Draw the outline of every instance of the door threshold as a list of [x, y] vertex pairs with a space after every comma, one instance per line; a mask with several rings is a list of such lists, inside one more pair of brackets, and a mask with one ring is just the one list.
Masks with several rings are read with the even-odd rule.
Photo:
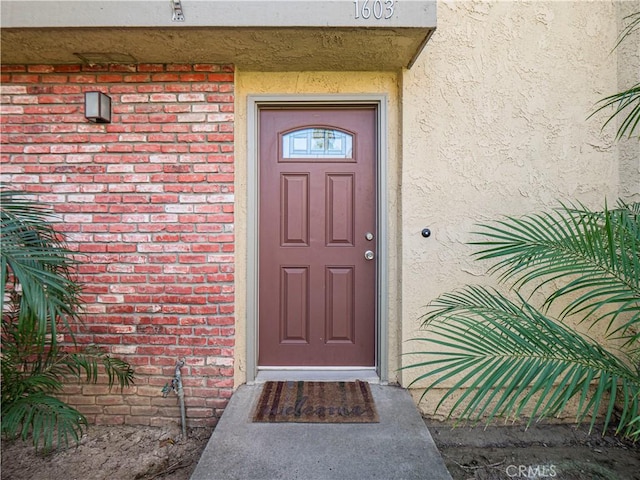
[[268, 381], [352, 381], [359, 380], [368, 382], [374, 384], [380, 384], [380, 378], [375, 368], [316, 368], [269, 368], [259, 367], [256, 377], [253, 383], [257, 384], [264, 383]]

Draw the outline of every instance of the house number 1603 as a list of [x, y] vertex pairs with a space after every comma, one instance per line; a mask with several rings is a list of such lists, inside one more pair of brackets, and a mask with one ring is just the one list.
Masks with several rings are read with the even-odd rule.
[[355, 19], [368, 19], [373, 16], [376, 20], [389, 19], [394, 15], [395, 0], [354, 0], [353, 2], [355, 10]]

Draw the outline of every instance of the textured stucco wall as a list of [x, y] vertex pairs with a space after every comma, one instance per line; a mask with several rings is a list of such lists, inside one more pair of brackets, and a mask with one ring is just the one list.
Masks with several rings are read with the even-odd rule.
[[[621, 194], [619, 164], [620, 146], [613, 141], [614, 128], [601, 129], [605, 114], [587, 119], [599, 99], [618, 90], [618, 55], [610, 53], [617, 37], [619, 10], [616, 2], [490, 2], [466, 1], [438, 3], [438, 29], [413, 69], [403, 74], [402, 193], [402, 267], [401, 284], [403, 340], [416, 336], [424, 306], [441, 293], [471, 283], [489, 283], [493, 281], [483, 275], [488, 265], [471, 261], [468, 243], [474, 223], [495, 219], [504, 214], [521, 214], [553, 208], [560, 201], [578, 201], [596, 209]], [[629, 167], [624, 173], [626, 186], [639, 185], [638, 170]], [[428, 240], [420, 237], [421, 228], [429, 226], [434, 234]], [[404, 386], [415, 376], [415, 372], [403, 371]], [[412, 343], [404, 343], [406, 349], [415, 348]], [[426, 398], [431, 406], [436, 395]]]

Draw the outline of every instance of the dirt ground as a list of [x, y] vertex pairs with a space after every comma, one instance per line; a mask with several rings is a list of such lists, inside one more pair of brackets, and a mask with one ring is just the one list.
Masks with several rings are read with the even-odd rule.
[[453, 428], [450, 424], [425, 419], [426, 424], [454, 480], [550, 479], [565, 480], [640, 480], [640, 445], [622, 441], [610, 434], [602, 436], [602, 431], [595, 428], [590, 435], [586, 426], [539, 424], [526, 429], [522, 426], [460, 427]]
[[65, 450], [59, 450], [46, 455], [36, 453], [32, 445], [24, 442], [2, 440], [0, 479], [5, 480], [156, 480], [162, 479], [181, 480], [189, 479], [212, 432], [212, 429], [196, 428], [187, 430], [187, 439], [183, 441], [180, 426], [173, 425], [162, 428], [143, 426], [97, 426], [91, 425], [78, 446], [74, 445]]
[[[497, 427], [453, 428], [447, 423], [425, 420], [454, 480], [483, 479], [530, 479], [593, 480], [597, 479], [618, 480], [640, 480], [640, 446], [622, 442], [610, 435], [587, 434], [586, 429], [563, 425], [538, 425], [526, 430], [520, 426]], [[186, 441], [182, 441], [180, 428], [176, 425], [164, 428], [132, 426], [91, 426], [79, 445], [45, 455], [38, 453], [27, 443], [2, 440], [1, 480], [188, 480], [211, 434], [211, 429], [190, 429]]]

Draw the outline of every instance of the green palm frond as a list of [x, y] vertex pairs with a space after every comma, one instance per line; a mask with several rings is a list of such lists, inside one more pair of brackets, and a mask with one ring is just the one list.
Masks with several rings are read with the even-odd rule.
[[[80, 286], [71, 276], [77, 263], [50, 221], [50, 210], [16, 192], [0, 189], [0, 238], [1, 242], [0, 263], [2, 294], [2, 354], [0, 358], [2, 401], [1, 429], [4, 435], [26, 439], [30, 434], [36, 447], [41, 443], [46, 450], [55, 445], [66, 444], [70, 438], [78, 442], [87, 420], [76, 410], [53, 396], [62, 391], [64, 382], [69, 376], [95, 383], [99, 380], [99, 371], [105, 371], [110, 389], [116, 384], [122, 389], [134, 382], [134, 372], [129, 363], [111, 357], [96, 345], [80, 346], [75, 343], [72, 326], [78, 325], [81, 305]], [[61, 345], [56, 338], [59, 322], [72, 340], [69, 345]]]
[[614, 51], [625, 39], [636, 31], [640, 30], [640, 12], [634, 12], [623, 19], [627, 24], [621, 32], [618, 37], [618, 39], [613, 49]]
[[409, 365], [403, 368], [425, 370], [410, 385], [435, 377], [422, 395], [447, 382], [456, 382], [446, 390], [437, 407], [441, 407], [445, 400], [462, 391], [449, 413], [462, 419], [478, 421], [485, 416], [488, 422], [496, 416], [516, 418], [525, 413], [530, 416], [530, 423], [535, 418], [557, 415], [566, 409], [571, 400], [577, 401], [577, 422], [590, 416], [592, 428], [603, 408], [605, 428], [614, 420], [614, 406], [620, 405], [618, 412], [620, 433], [630, 435], [634, 433], [626, 427], [639, 414], [640, 396], [640, 381], [637, 371], [598, 344], [540, 313], [523, 299], [517, 304], [495, 291], [480, 287], [468, 287], [461, 291], [444, 294], [431, 304], [432, 309], [423, 319], [428, 333], [415, 340], [438, 347], [411, 353], [428, 358]]
[[75, 409], [56, 398], [41, 392], [34, 392], [29, 395], [21, 397], [15, 401], [2, 406], [2, 432], [10, 437], [17, 437], [25, 440], [31, 435], [35, 447], [42, 445], [44, 450], [49, 450], [56, 445], [68, 445], [70, 439], [77, 443], [82, 435], [83, 428], [88, 425], [85, 417]]
[[[512, 281], [516, 290], [527, 284], [535, 284], [535, 292], [547, 285], [563, 281], [562, 286], [556, 288], [546, 297], [545, 308], [561, 298], [569, 299], [560, 316], [579, 314], [586, 319], [592, 316], [594, 321], [606, 319], [608, 323], [608, 331], [631, 341], [639, 340], [637, 327], [640, 322], [640, 257], [638, 253], [640, 245], [640, 203], [630, 205], [622, 204], [616, 209], [592, 212], [583, 208], [564, 207], [551, 214], [530, 215], [523, 218], [508, 218], [493, 225], [484, 225], [479, 232], [488, 239], [473, 243], [484, 248], [476, 254], [479, 259], [497, 260], [490, 272], [499, 273], [499, 279], [503, 282]], [[623, 325], [613, 326], [618, 317], [624, 318]]]
[[50, 396], [63, 390], [63, 381], [70, 376], [93, 383], [98, 382], [98, 373], [102, 371], [106, 372], [109, 389], [117, 383], [121, 390], [134, 383], [134, 371], [128, 363], [111, 357], [102, 349], [94, 345], [78, 348], [72, 353], [62, 351], [58, 345], [50, 346], [48, 351], [43, 354], [32, 355], [29, 348], [17, 349], [6, 341], [7, 346], [0, 361], [2, 374], [2, 431], [9, 437], [19, 436], [24, 439], [31, 431], [35, 447], [41, 442], [47, 450], [57, 434], [58, 445], [62, 439], [66, 443], [69, 437], [77, 441], [82, 431], [84, 419], [76, 410]]
[[630, 139], [635, 132], [640, 122], [640, 83], [626, 90], [611, 95], [604, 98], [598, 102], [599, 106], [590, 116], [594, 115], [603, 110], [607, 109], [614, 108], [614, 112], [609, 117], [603, 125], [603, 129], [611, 122], [622, 115], [626, 115], [622, 120], [616, 132], [616, 139], [618, 140], [626, 136]]
[[[3, 292], [11, 291], [18, 292], [18, 323], [28, 323], [23, 328], [31, 329], [30, 321], [37, 320], [37, 333], [42, 337], [49, 336], [51, 343], [56, 343], [57, 322], [62, 321], [67, 327], [70, 321], [76, 321], [82, 304], [80, 297], [80, 285], [71, 278], [72, 269], [78, 263], [73, 259], [72, 254], [64, 245], [50, 222], [51, 211], [33, 200], [23, 197], [21, 192], [2, 189], [0, 193], [0, 286]], [[0, 299], [0, 311], [4, 311], [4, 295]], [[68, 329], [69, 334], [74, 334]]]
[[[425, 334], [416, 340], [432, 347], [412, 354], [422, 359], [404, 368], [421, 370], [413, 383], [431, 380], [423, 395], [439, 387], [445, 387], [445, 392], [438, 405], [458, 394], [449, 413], [469, 420], [492, 419], [499, 416], [513, 418], [526, 414], [531, 419], [557, 415], [570, 407], [576, 410], [578, 423], [590, 417], [592, 429], [599, 415], [604, 415], [605, 428], [616, 421], [618, 434], [640, 440], [640, 259], [640, 204], [619, 204], [617, 208], [594, 212], [582, 207], [564, 206], [555, 212], [512, 218], [481, 226], [480, 233], [486, 238], [474, 244], [482, 248], [475, 257], [493, 262], [490, 272], [499, 274], [499, 280], [511, 285], [519, 301], [515, 302], [497, 291], [471, 286], [460, 291], [444, 294], [431, 303], [424, 319]], [[606, 322], [607, 335], [624, 339], [623, 350], [612, 349], [580, 333], [567, 322], [569, 316], [577, 322]], [[547, 295], [538, 310], [518, 292], [525, 286], [535, 293]], [[558, 319], [548, 316], [549, 307], [561, 300], [565, 303]]]
[[637, 439], [640, 438], [640, 414], [639, 414], [629, 423], [630, 431], [629, 437]]
[[53, 372], [49, 371], [41, 371], [35, 368], [22, 371], [18, 371], [13, 375], [6, 375], [6, 369], [3, 370], [3, 382], [11, 383], [11, 387], [3, 388], [2, 401], [9, 403], [23, 396], [33, 393], [57, 393], [63, 391], [63, 384], [60, 377]]
[[57, 360], [58, 366], [63, 367], [64, 371], [72, 374], [80, 379], [84, 373], [86, 383], [87, 382], [97, 383], [98, 379], [98, 373], [102, 370], [106, 373], [109, 388], [111, 388], [117, 383], [120, 389], [127, 387], [133, 384], [134, 380], [134, 370], [128, 363], [110, 356], [102, 349], [94, 345], [89, 345], [77, 352], [64, 355]]

